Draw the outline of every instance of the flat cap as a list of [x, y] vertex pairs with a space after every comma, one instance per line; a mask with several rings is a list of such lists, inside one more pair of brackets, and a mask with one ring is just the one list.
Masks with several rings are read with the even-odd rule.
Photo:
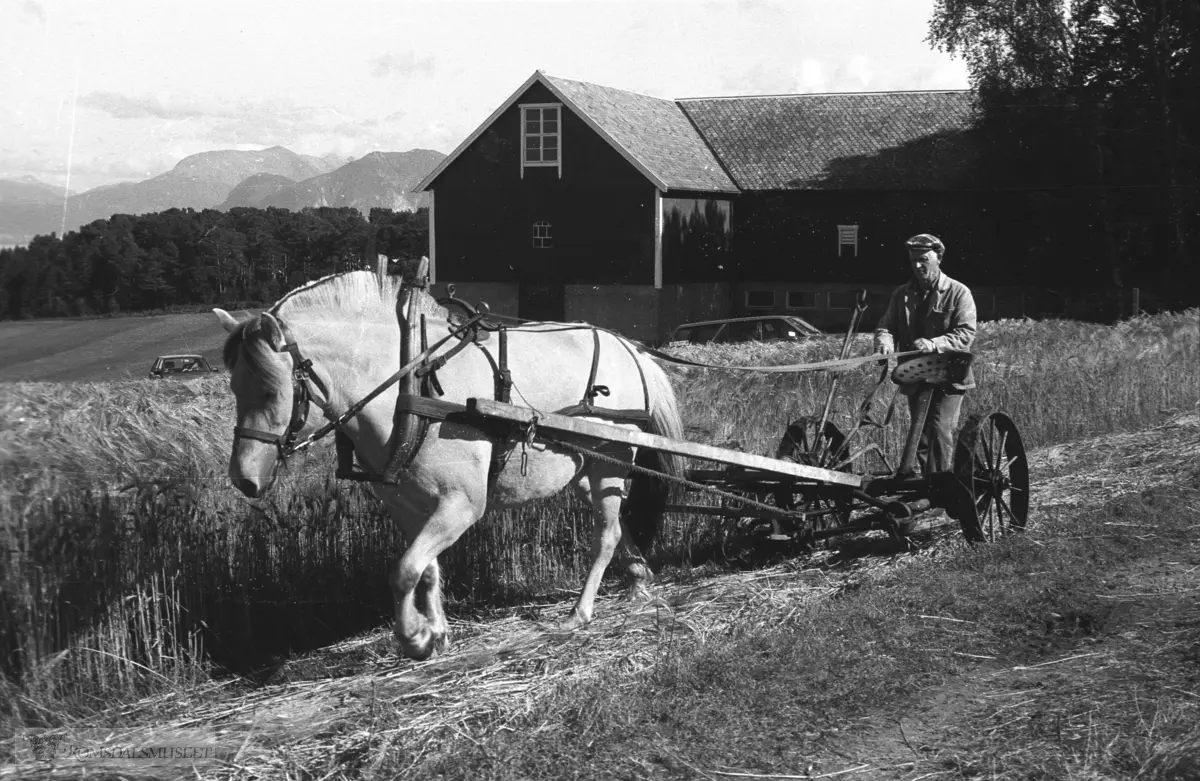
[[912, 237], [905, 242], [906, 246], [911, 249], [933, 250], [940, 255], [944, 252], [945, 248], [943, 242], [935, 236], [926, 233], [922, 233]]

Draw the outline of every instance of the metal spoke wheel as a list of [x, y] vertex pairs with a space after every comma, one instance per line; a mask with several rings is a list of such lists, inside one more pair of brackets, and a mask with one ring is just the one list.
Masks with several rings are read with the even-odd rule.
[[[813, 417], [803, 417], [791, 422], [777, 448], [775, 457], [811, 466], [848, 472], [852, 471], [850, 463], [843, 463], [849, 456], [846, 437], [832, 421], [826, 421], [824, 427], [820, 427], [820, 419]], [[775, 496], [775, 504], [780, 507], [810, 514], [808, 528], [814, 530], [832, 528], [849, 522], [853, 504], [847, 500], [837, 500], [825, 498], [810, 498], [786, 489], [779, 489]]]
[[966, 539], [971, 542], [993, 541], [1026, 527], [1029, 508], [1029, 469], [1024, 444], [1014, 422], [1003, 412], [972, 415], [959, 433], [954, 460], [954, 470], [961, 497], [958, 503], [959, 520]]

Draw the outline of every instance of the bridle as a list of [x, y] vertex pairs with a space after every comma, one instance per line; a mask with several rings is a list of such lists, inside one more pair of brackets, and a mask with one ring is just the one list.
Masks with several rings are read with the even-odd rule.
[[[293, 390], [293, 402], [291, 415], [286, 430], [280, 435], [258, 429], [241, 426], [234, 426], [234, 438], [248, 438], [274, 445], [277, 450], [277, 460], [285, 463], [291, 455], [315, 442], [320, 437], [312, 435], [297, 443], [299, 433], [306, 424], [311, 404], [315, 404], [322, 409], [327, 418], [332, 418], [329, 390], [321, 379], [312, 372], [312, 361], [302, 356], [298, 345], [283, 322], [277, 318], [284, 335], [285, 345], [275, 351], [290, 353], [293, 365], [291, 375]], [[313, 393], [314, 386], [319, 390], [324, 402]], [[329, 432], [323, 429], [319, 436], [323, 436]]]
[[[482, 304], [478, 310], [470, 309], [472, 316], [459, 325], [450, 327], [450, 333], [422, 351], [390, 377], [340, 415], [333, 414], [329, 390], [321, 379], [312, 372], [312, 361], [302, 356], [298, 345], [286, 325], [277, 315], [273, 315], [280, 326], [286, 343], [275, 352], [287, 352], [292, 358], [293, 407], [288, 425], [282, 435], [243, 426], [234, 426], [234, 439], [243, 438], [252, 439], [274, 445], [277, 450], [277, 462], [285, 463], [290, 456], [306, 448], [344, 425], [380, 394], [407, 375], [426, 365], [430, 356], [452, 339], [459, 338], [461, 343], [442, 356], [433, 360], [432, 364], [442, 364], [470, 340], [467, 334], [481, 325], [490, 312], [486, 304]], [[298, 438], [307, 421], [311, 404], [315, 404], [322, 410], [328, 422], [303, 439]], [[314, 387], [321, 392], [319, 396], [313, 392]]]

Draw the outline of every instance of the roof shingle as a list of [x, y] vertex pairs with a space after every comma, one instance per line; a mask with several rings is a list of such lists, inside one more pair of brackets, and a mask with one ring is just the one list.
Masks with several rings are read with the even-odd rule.
[[709, 148], [676, 102], [585, 82], [575, 81], [542, 74], [543, 78], [630, 154], [671, 189], [724, 192], [736, 192], [737, 188], [725, 173]]
[[677, 101], [741, 190], [867, 189], [951, 189], [963, 184], [977, 151], [970, 130], [975, 115], [969, 91], [859, 93], [686, 99]]

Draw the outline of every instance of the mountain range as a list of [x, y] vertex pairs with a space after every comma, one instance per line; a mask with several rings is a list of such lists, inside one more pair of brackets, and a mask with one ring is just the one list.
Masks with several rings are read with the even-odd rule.
[[64, 230], [68, 231], [115, 214], [142, 214], [174, 208], [214, 208], [224, 210], [238, 206], [264, 207], [273, 206], [295, 210], [313, 206], [352, 206], [366, 215], [373, 206], [399, 210], [414, 210], [427, 204], [428, 195], [411, 193], [411, 189], [446, 156], [438, 151], [417, 149], [399, 153], [373, 152], [356, 160], [346, 161], [298, 154], [279, 146], [257, 151], [224, 150], [200, 153], [183, 158], [172, 170], [143, 181], [102, 186], [80, 193], [68, 193], [30, 177], [0, 180], [0, 247], [26, 244], [35, 236]]

